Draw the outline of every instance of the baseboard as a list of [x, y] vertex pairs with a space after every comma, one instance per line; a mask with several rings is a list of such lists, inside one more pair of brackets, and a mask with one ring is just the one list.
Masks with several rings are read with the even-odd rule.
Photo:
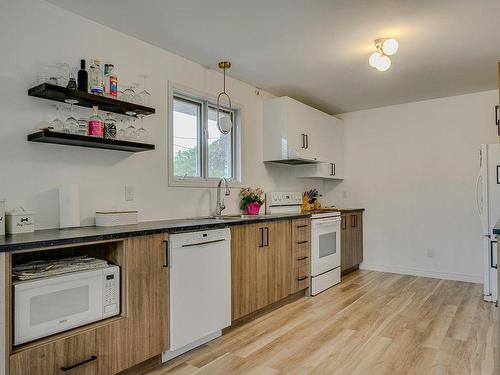
[[431, 270], [426, 270], [392, 265], [370, 264], [364, 262], [360, 265], [360, 269], [365, 270], [377, 271], [384, 272], [408, 275], [426, 277], [432, 278], [467, 282], [481, 284], [483, 283], [483, 279], [482, 275], [471, 275], [467, 274], [455, 273], [442, 272]]

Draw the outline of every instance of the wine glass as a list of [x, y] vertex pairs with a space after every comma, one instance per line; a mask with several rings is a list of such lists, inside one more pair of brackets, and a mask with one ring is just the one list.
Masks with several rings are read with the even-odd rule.
[[70, 68], [69, 64], [65, 63], [57, 63], [55, 66], [56, 76], [57, 80], [57, 84], [60, 86], [65, 87], [67, 86], [69, 81], [71, 68]]
[[55, 105], [55, 115], [54, 119], [50, 122], [49, 126], [50, 130], [57, 132], [63, 132], [64, 128], [64, 124], [60, 117], [60, 107], [59, 105]]
[[147, 131], [144, 127], [143, 119], [145, 115], [143, 114], [137, 114], [137, 117], [140, 118], [141, 122], [141, 127], [137, 130], [136, 135], [137, 140], [140, 142], [146, 142], [147, 140]]
[[66, 133], [77, 134], [78, 130], [78, 121], [76, 117], [74, 115], [74, 107], [73, 109], [74, 104], [78, 103], [78, 100], [72, 99], [65, 99], [65, 102], [70, 104], [70, 115], [66, 120], [64, 126], [64, 132]]
[[132, 102], [133, 99], [135, 95], [135, 91], [134, 91], [132, 86], [128, 85], [127, 86], [123, 86], [124, 88], [122, 95], [122, 99], [123, 101]]
[[148, 75], [144, 74], [140, 76], [143, 78], [144, 84], [144, 88], [138, 95], [141, 99], [143, 105], [149, 106], [151, 97], [151, 94], [147, 91], [146, 86], [146, 81], [149, 77]]
[[135, 119], [133, 116], [137, 113], [130, 111], [125, 113], [129, 116], [129, 125], [126, 129], [125, 132], [125, 137], [126, 139], [131, 141], [135, 140], [136, 136], [136, 129], [134, 125]]
[[131, 96], [131, 102], [137, 104], [143, 104], [142, 98], [137, 92], [138, 88], [140, 85], [140, 83], [135, 82], [133, 83], [132, 84], [131, 88], [134, 92], [134, 95]]
[[127, 118], [122, 118], [119, 123], [119, 124], [117, 132], [117, 139], [120, 140], [125, 140], [126, 138], [125, 130], [127, 126]]

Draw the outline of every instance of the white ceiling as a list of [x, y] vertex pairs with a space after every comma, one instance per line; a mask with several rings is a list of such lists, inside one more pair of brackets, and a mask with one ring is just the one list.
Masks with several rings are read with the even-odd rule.
[[[497, 66], [500, 56], [500, 0], [248, 0], [48, 0], [56, 5], [180, 55], [216, 70], [220, 59], [229, 59], [233, 64], [229, 75], [280, 96], [287, 95], [330, 113], [337, 113], [498, 88]], [[366, 60], [374, 49], [372, 42], [376, 37], [396, 37], [400, 42], [400, 50], [393, 58], [393, 66], [386, 72], [379, 72], [369, 66]]]

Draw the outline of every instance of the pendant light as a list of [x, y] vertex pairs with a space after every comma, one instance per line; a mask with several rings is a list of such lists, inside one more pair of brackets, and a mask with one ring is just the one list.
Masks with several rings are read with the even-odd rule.
[[231, 107], [231, 100], [229, 96], [226, 92], [226, 69], [229, 69], [231, 67], [231, 63], [228, 61], [222, 61], [218, 63], [219, 68], [223, 70], [223, 75], [224, 79], [223, 84], [223, 91], [218, 95], [217, 100], [217, 126], [219, 130], [222, 134], [228, 134], [231, 130], [233, 125], [231, 117], [227, 114], [223, 113], [221, 118], [220, 111], [220, 102], [221, 96], [225, 95], [229, 103], [229, 110]]

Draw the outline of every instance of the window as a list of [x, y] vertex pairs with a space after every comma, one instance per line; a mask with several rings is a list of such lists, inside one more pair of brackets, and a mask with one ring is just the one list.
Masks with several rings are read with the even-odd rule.
[[227, 134], [223, 134], [218, 130], [216, 121], [217, 113], [217, 108], [212, 102], [182, 93], [173, 90], [171, 100], [170, 151], [170, 185], [200, 186], [210, 186], [217, 182], [222, 176], [234, 182], [239, 180], [239, 110], [222, 108], [219, 116], [229, 116], [233, 123], [233, 129]]

